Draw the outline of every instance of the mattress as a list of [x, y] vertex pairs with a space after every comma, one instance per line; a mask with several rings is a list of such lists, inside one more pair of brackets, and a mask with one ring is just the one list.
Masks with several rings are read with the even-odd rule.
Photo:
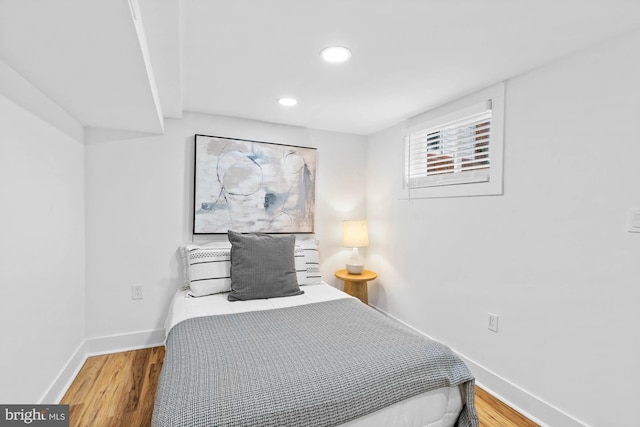
[[[177, 292], [171, 302], [168, 315], [165, 324], [165, 329], [168, 335], [171, 328], [184, 320], [197, 317], [228, 314], [274, 309], [335, 300], [352, 297], [323, 282], [317, 285], [302, 287], [306, 293], [296, 296], [237, 302], [228, 302], [226, 293], [194, 298], [185, 290]], [[440, 427], [454, 426], [463, 405], [462, 398], [458, 387], [445, 387], [417, 395], [341, 425], [352, 427], [377, 427], [381, 425], [391, 425], [401, 427], [417, 426]]]

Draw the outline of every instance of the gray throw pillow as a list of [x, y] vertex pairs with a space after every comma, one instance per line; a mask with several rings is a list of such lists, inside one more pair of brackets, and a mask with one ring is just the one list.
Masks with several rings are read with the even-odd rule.
[[298, 284], [294, 257], [295, 235], [279, 236], [257, 233], [242, 234], [229, 230], [228, 235], [231, 246], [231, 292], [228, 296], [229, 301], [245, 300], [292, 296], [303, 294]]

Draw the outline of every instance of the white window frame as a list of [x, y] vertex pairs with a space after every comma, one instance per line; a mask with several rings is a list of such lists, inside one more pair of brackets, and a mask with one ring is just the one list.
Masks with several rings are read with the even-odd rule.
[[493, 86], [424, 113], [407, 120], [403, 132], [403, 142], [407, 141], [410, 134], [438, 127], [476, 113], [484, 108], [490, 99], [491, 116], [490, 168], [472, 172], [445, 174], [426, 179], [419, 185], [425, 185], [411, 188], [407, 185], [408, 162], [407, 157], [407, 148], [404, 144], [405, 150], [402, 183], [402, 199], [499, 195], [503, 194], [503, 163], [504, 141], [504, 82]]

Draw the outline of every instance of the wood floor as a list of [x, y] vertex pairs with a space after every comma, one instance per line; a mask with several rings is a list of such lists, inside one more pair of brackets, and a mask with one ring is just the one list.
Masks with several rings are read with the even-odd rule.
[[129, 427], [150, 426], [157, 383], [165, 352], [163, 347], [152, 348], [98, 356], [88, 358], [60, 403], [70, 404], [70, 426], [107, 427], [125, 426]]
[[[76, 427], [137, 427], [150, 426], [155, 394], [158, 378], [164, 357], [164, 347], [151, 348], [88, 358], [81, 370], [60, 403], [70, 404], [70, 427]], [[476, 405], [480, 418], [480, 427], [534, 427], [538, 426], [478, 387], [476, 387]]]
[[539, 425], [528, 419], [518, 412], [508, 406], [488, 393], [480, 387], [476, 387], [476, 397], [475, 402], [480, 420], [480, 427], [539, 427]]

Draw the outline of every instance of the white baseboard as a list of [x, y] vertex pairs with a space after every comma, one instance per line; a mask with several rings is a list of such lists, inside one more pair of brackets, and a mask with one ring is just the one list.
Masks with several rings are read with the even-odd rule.
[[77, 348], [51, 385], [41, 398], [38, 404], [46, 404], [48, 403], [55, 404], [59, 403], [85, 362], [87, 357], [85, 347], [86, 341], [83, 341]]
[[86, 339], [86, 347], [87, 355], [90, 356], [120, 352], [146, 348], [163, 345], [165, 338], [165, 329], [152, 330], [123, 334], [91, 338]]
[[[520, 387], [452, 349], [467, 365], [476, 379], [476, 383], [486, 391], [525, 416], [543, 427], [552, 426], [575, 427], [588, 427], [586, 424]], [[373, 305], [369, 305], [386, 316], [407, 326], [431, 340], [439, 341], [390, 314]]]
[[164, 344], [165, 336], [165, 329], [159, 329], [125, 334], [91, 338], [84, 340], [76, 350], [48, 389], [41, 398], [39, 404], [54, 403], [59, 403], [89, 356], [113, 353], [159, 346]]

